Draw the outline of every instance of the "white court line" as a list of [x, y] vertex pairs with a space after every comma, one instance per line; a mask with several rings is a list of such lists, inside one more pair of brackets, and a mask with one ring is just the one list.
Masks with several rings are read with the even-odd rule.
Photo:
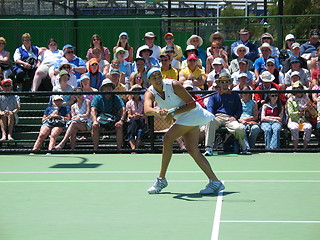
[[255, 221], [239, 220], [221, 220], [222, 223], [320, 223], [320, 221], [271, 221], [273, 220], [265, 221]]
[[[220, 223], [222, 207], [223, 193], [223, 191], [220, 191], [218, 194], [216, 206], [214, 218], [212, 230], [211, 240], [218, 240], [219, 235]], [[224, 181], [221, 182], [224, 184]]]
[[[46, 171], [42, 172], [38, 171], [40, 172], [0, 172], [0, 174], [107, 174], [134, 174], [138, 173], [139, 174], [158, 173], [158, 171]], [[214, 171], [217, 173], [320, 173], [320, 171]], [[204, 173], [201, 171], [167, 171], [167, 173]]]
[[[0, 181], [0, 183], [130, 183], [153, 182], [154, 180], [155, 179], [151, 180], [28, 180], [6, 181]], [[280, 182], [285, 183], [320, 183], [320, 180], [226, 180], [223, 182], [250, 182], [271, 183], [276, 183]], [[170, 182], [185, 183], [207, 182], [209, 180], [169, 180]]]

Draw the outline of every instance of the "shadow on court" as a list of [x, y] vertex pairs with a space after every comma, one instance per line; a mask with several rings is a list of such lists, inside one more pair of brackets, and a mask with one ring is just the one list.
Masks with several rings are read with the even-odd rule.
[[[198, 201], [203, 198], [204, 201], [204, 199], [209, 197], [210, 198], [219, 196], [217, 195], [219, 194], [206, 195], [202, 195], [198, 193], [177, 193], [167, 192], [163, 192], [159, 194], [165, 194], [176, 195], [172, 197], [175, 199], [187, 201]], [[236, 194], [241, 192], [223, 192], [223, 195], [226, 196], [232, 194]]]
[[83, 157], [72, 157], [75, 158], [82, 160], [80, 163], [71, 163], [57, 164], [49, 168], [96, 168], [102, 165], [103, 164], [91, 163], [87, 163], [88, 159]]

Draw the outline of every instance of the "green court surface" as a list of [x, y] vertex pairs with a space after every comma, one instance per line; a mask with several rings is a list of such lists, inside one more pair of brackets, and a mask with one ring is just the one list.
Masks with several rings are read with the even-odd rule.
[[159, 195], [150, 195], [146, 192], [158, 174], [161, 158], [161, 154], [52, 155], [0, 155], [0, 240], [166, 240], [297, 240], [311, 240], [320, 239], [320, 153], [262, 153], [249, 156], [231, 155], [222, 155], [208, 158], [217, 175], [226, 184], [226, 189], [215, 196], [202, 196], [197, 193], [207, 184], [206, 178], [188, 154], [174, 154], [167, 175], [169, 186]]

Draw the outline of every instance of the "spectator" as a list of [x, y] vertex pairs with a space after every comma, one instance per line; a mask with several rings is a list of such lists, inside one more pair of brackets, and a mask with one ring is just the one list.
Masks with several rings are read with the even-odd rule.
[[229, 68], [228, 61], [228, 57], [222, 47], [222, 45], [220, 42], [216, 41], [214, 41], [211, 46], [211, 50], [212, 54], [206, 58], [206, 74], [210, 73], [212, 70], [212, 64], [215, 58], [221, 58], [223, 61], [222, 60], [223, 66], [226, 70], [227, 69]]
[[[92, 127], [92, 135], [94, 151], [98, 149], [99, 142], [100, 128], [102, 127], [108, 130], [115, 130], [116, 134], [117, 148], [119, 151], [122, 147], [123, 141], [123, 127], [125, 119], [125, 106], [123, 102], [119, 96], [115, 94], [102, 93], [101, 95], [97, 95], [93, 100], [91, 105]], [[114, 83], [109, 79], [105, 79], [102, 84], [99, 90], [103, 92], [108, 91], [114, 91], [115, 87]]]
[[317, 63], [318, 67], [316, 68], [317, 69], [311, 72], [312, 86], [318, 85], [317, 84], [317, 79], [320, 72], [320, 66], [319, 68], [320, 64], [320, 54], [317, 58]]
[[[248, 81], [248, 77], [247, 73], [243, 72], [241, 73], [240, 73], [236, 76], [237, 80], [236, 85], [233, 85], [232, 88], [233, 91], [238, 91], [243, 90], [244, 87], [248, 87], [250, 91], [251, 90], [254, 89], [249, 85]], [[234, 79], [231, 75], [231, 78], [233, 78], [233, 83], [235, 83], [235, 77]]]
[[78, 57], [74, 54], [75, 52], [75, 47], [69, 44], [66, 44], [63, 48], [63, 58], [62, 58], [58, 61], [56, 63], [54, 67], [55, 71], [55, 75], [56, 74], [60, 73], [58, 69], [62, 61], [68, 61], [72, 66], [71, 72], [74, 73], [77, 79], [80, 79], [81, 75], [87, 71], [85, 62], [79, 57]]
[[178, 71], [174, 68], [171, 65], [170, 56], [167, 54], [161, 54], [160, 56], [161, 68], [161, 72], [164, 79], [169, 78], [173, 79], [178, 80]]
[[[167, 53], [169, 46], [170, 51], [173, 51], [174, 51], [175, 55], [174, 54], [174, 59], [180, 62], [182, 57], [182, 51], [181, 47], [175, 44], [174, 43], [174, 34], [169, 32], [165, 34], [164, 38], [166, 42], [166, 46], [161, 49], [161, 54], [166, 53]], [[173, 50], [172, 49], [173, 47]]]
[[[271, 44], [265, 43], [263, 44], [262, 44], [260, 48], [262, 53], [262, 56], [256, 59], [254, 63], [254, 72], [256, 76], [257, 80], [258, 79], [260, 74], [264, 71], [266, 70], [266, 61], [269, 59], [272, 52], [272, 49], [270, 45]], [[277, 68], [280, 69], [280, 64], [278, 59], [277, 58], [273, 58], [275, 59], [275, 63]]]
[[120, 61], [117, 59], [113, 59], [111, 62], [111, 67], [110, 67], [108, 72], [106, 76], [105, 74], [106, 78], [109, 78], [109, 80], [111, 76], [110, 75], [110, 71], [113, 69], [118, 69], [120, 72], [120, 82], [124, 84], [125, 84], [126, 78], [126, 76], [124, 72], [120, 71]]
[[[128, 116], [127, 121], [128, 121], [127, 132], [130, 146], [132, 150], [138, 149], [140, 147], [142, 138], [146, 130], [147, 130], [146, 117], [144, 113], [144, 100], [142, 99], [140, 94], [136, 93], [134, 93], [132, 99], [127, 102], [126, 104], [126, 108]], [[136, 84], [131, 87], [130, 91], [140, 91], [142, 90], [142, 86], [138, 84]]]
[[[117, 69], [112, 69], [110, 73], [110, 79], [108, 80], [111, 80], [115, 87], [113, 90], [114, 91], [127, 91], [126, 86], [124, 84], [120, 83], [120, 71]], [[127, 102], [127, 98], [124, 94], [120, 96], [124, 102]]]
[[101, 51], [101, 58], [104, 60], [108, 60], [106, 61], [110, 62], [110, 52], [108, 48], [103, 46], [102, 38], [97, 34], [94, 34], [91, 39], [90, 46], [90, 47], [87, 52], [87, 53], [86, 57], [88, 61], [89, 60], [94, 57], [92, 51], [95, 48], [99, 48]]
[[[31, 37], [29, 33], [24, 33], [22, 36], [22, 46], [18, 47], [15, 51], [14, 55], [13, 56], [15, 64], [15, 68], [14, 66], [13, 71], [15, 73], [16, 77], [17, 90], [20, 91], [24, 90], [23, 83], [25, 81], [25, 77], [27, 74], [32, 82], [36, 71], [40, 63], [38, 60], [39, 55], [39, 51], [40, 49], [36, 46], [32, 46], [31, 43]], [[26, 85], [31, 85], [31, 82], [29, 83], [24, 84]]]
[[316, 132], [317, 130], [316, 134], [317, 132], [318, 147], [320, 147], [320, 97], [318, 97], [317, 100], [317, 110], [318, 114], [317, 119]]
[[[240, 95], [242, 106], [242, 113], [238, 121], [239, 121], [240, 125], [244, 130], [244, 142], [246, 146], [247, 149], [251, 149], [256, 147], [255, 146], [256, 140], [260, 132], [260, 128], [258, 122], [258, 107], [257, 103], [253, 100], [252, 99], [252, 94], [250, 93], [241, 93]], [[244, 90], [251, 90], [249, 86], [245, 86], [241, 89]]]
[[133, 60], [133, 49], [129, 44], [128, 38], [129, 39], [127, 32], [122, 32], [121, 34], [120, 32], [119, 38], [117, 44], [113, 49], [113, 51], [115, 54], [118, 47], [122, 47], [124, 50], [128, 51], [128, 55], [125, 59], [125, 61], [130, 62], [130, 64]]
[[312, 57], [315, 57], [317, 50], [317, 49], [320, 45], [319, 36], [319, 30], [317, 29], [312, 29], [309, 34], [309, 41], [308, 41], [301, 45], [300, 54], [301, 52], [302, 57], [303, 57], [307, 60], [308, 60]]
[[[67, 130], [61, 142], [56, 146], [55, 145], [55, 149], [60, 149], [64, 148], [65, 145], [70, 138], [70, 147], [73, 151], [76, 147], [76, 135], [78, 131], [90, 131], [92, 126], [92, 121], [90, 111], [90, 104], [91, 104], [90, 100], [84, 98], [83, 95], [73, 95], [76, 100], [76, 101], [71, 107], [71, 119], [67, 124]], [[78, 87], [74, 89], [75, 92], [79, 92], [83, 91], [81, 87]]]
[[307, 62], [304, 58], [300, 56], [300, 44], [296, 42], [291, 45], [291, 56], [286, 59], [283, 64], [282, 71], [284, 73], [288, 72], [291, 68], [291, 63], [290, 63], [292, 58], [294, 57], [298, 57], [300, 61], [302, 68], [308, 69], [307, 68]]
[[212, 63], [213, 70], [208, 74], [207, 81], [208, 88], [209, 88], [214, 84], [216, 79], [218, 78], [220, 73], [228, 73], [229, 75], [229, 71], [228, 68], [224, 68], [223, 62], [224, 64], [224, 62], [222, 58], [215, 58]]
[[132, 78], [132, 82], [130, 82], [130, 89], [135, 85], [140, 85], [143, 90], [147, 89], [144, 86], [144, 81], [143, 77], [141, 73], [137, 72], [136, 74], [135, 72]]
[[241, 74], [242, 74], [242, 78], [244, 76], [243, 73], [245, 73], [246, 74], [247, 82], [245, 85], [249, 85], [250, 87], [254, 88], [258, 85], [259, 81], [259, 79], [256, 79], [255, 74], [251, 71], [248, 68], [248, 60], [243, 58], [244, 59], [236, 60], [238, 63], [239, 70], [233, 73], [231, 77], [234, 79], [233, 82], [233, 87], [237, 85], [239, 82], [238, 80]]
[[101, 72], [100, 73], [100, 69], [99, 64], [97, 59], [93, 58], [92, 58], [87, 62], [86, 66], [87, 65], [88, 72], [86, 73], [90, 78], [90, 86], [97, 89], [101, 86], [102, 81], [105, 79], [105, 75]]
[[[227, 55], [228, 56], [229, 47], [223, 45], [223, 41], [225, 40], [225, 37], [223, 33], [217, 31], [217, 32], [212, 33], [209, 38], [209, 42], [212, 44], [215, 41], [220, 42], [222, 46], [222, 48], [224, 52], [223, 54]], [[206, 53], [208, 57], [212, 55], [214, 53], [211, 50], [211, 46], [207, 48]]]
[[[78, 83], [75, 75], [71, 72], [72, 66], [67, 60], [63, 60], [65, 61], [61, 61], [60, 64], [59, 69], [58, 67], [59, 73], [62, 70], [64, 70], [68, 72], [70, 76], [69, 79], [68, 84], [74, 87], [77, 87], [78, 85]], [[54, 82], [52, 84], [53, 87], [57, 86], [59, 84], [59, 80], [60, 76], [59, 74], [56, 76], [53, 75], [54, 79]]]
[[285, 41], [283, 49], [280, 50], [280, 54], [279, 58], [281, 65], [283, 65], [285, 60], [292, 56], [292, 50], [291, 52], [292, 47], [292, 44], [295, 43], [295, 36], [292, 34], [287, 34], [285, 38]]
[[245, 59], [246, 59], [247, 65], [248, 70], [253, 70], [253, 62], [250, 60], [245, 58], [245, 54], [246, 56], [249, 52], [249, 48], [247, 47], [243, 44], [239, 44], [238, 46], [234, 48], [234, 54], [238, 57], [234, 59], [230, 62], [230, 66], [229, 69], [231, 74], [235, 72], [239, 71], [239, 66], [240, 60]]
[[280, 89], [285, 89], [284, 74], [280, 71], [278, 70], [276, 66], [276, 62], [274, 58], [268, 58], [266, 62], [266, 71], [270, 72], [275, 78], [273, 82], [277, 84], [282, 88]]
[[[265, 144], [265, 149], [275, 149], [280, 148], [280, 132], [282, 128], [282, 122], [284, 110], [282, 102], [277, 93], [272, 93], [272, 92], [266, 96], [265, 104], [262, 106], [261, 115], [261, 128], [264, 132]], [[269, 91], [273, 91], [278, 89], [273, 88]]]
[[[50, 135], [50, 139], [49, 143], [48, 150], [54, 149], [56, 142], [56, 138], [61, 134], [65, 127], [66, 122], [71, 119], [70, 111], [69, 107], [63, 105], [63, 97], [59, 95], [53, 95], [53, 106], [47, 107], [44, 113], [42, 120], [42, 125], [37, 139], [34, 145], [32, 150], [35, 151], [39, 150], [42, 144], [46, 138]], [[32, 156], [35, 153], [31, 153]]]
[[[301, 81], [300, 73], [298, 71], [295, 71], [291, 72], [290, 78], [291, 84], [290, 86], [285, 89], [288, 90], [292, 90], [292, 85], [296, 82], [298, 81], [301, 82], [300, 79]], [[292, 93], [287, 93], [285, 94], [287, 99], [291, 97], [292, 95], [293, 97]], [[308, 90], [309, 89], [305, 86], [304, 85], [304, 90]]]
[[[289, 119], [288, 120], [288, 125], [287, 125], [291, 132], [291, 137], [293, 144], [294, 149], [298, 149], [299, 134], [299, 130], [304, 132], [303, 138], [304, 142], [304, 149], [306, 149], [310, 140], [312, 131], [312, 126], [310, 122], [306, 118], [307, 113], [314, 118], [317, 116], [317, 113], [309, 99], [307, 95], [303, 93], [295, 93], [288, 99], [287, 104], [288, 115]], [[304, 88], [301, 82], [297, 80], [292, 86], [292, 90], [303, 90]]]
[[[15, 95], [0, 95], [0, 117], [1, 115], [0, 123], [2, 135], [0, 141], [9, 140], [14, 140], [13, 137], [13, 133], [14, 125], [17, 124], [18, 120], [18, 114], [17, 114], [20, 110], [20, 100], [19, 96]], [[3, 79], [1, 82], [1, 87], [4, 93], [5, 92], [12, 92], [13, 90], [13, 83], [11, 79]]]
[[[57, 86], [53, 87], [53, 92], [71, 92], [73, 91], [73, 87], [72, 86], [68, 84], [68, 82], [70, 78], [70, 74], [65, 70], [61, 70], [59, 74], [59, 83]], [[64, 95], [62, 96], [63, 100], [63, 105], [66, 106], [71, 106], [74, 102], [74, 98], [70, 95]]]
[[62, 50], [58, 49], [57, 41], [55, 39], [51, 38], [48, 42], [48, 50], [46, 50], [40, 55], [38, 60], [41, 63], [37, 69], [35, 73], [35, 75], [33, 79], [32, 89], [30, 89], [34, 92], [37, 91], [43, 79], [53, 74], [54, 68], [54, 64], [62, 58], [63, 54]]
[[173, 47], [171, 46], [167, 46], [164, 53], [169, 55], [171, 60], [170, 63], [171, 61], [171, 66], [179, 71], [181, 68], [181, 62], [173, 57], [177, 56], [176, 55], [176, 53]]
[[9, 52], [4, 49], [6, 44], [6, 40], [4, 37], [0, 37], [0, 69], [2, 72], [3, 76], [5, 79], [9, 78], [9, 77], [12, 73], [12, 64], [10, 58], [10, 52]]
[[[260, 77], [261, 81], [255, 90], [270, 90], [272, 89], [281, 90], [281, 87], [277, 84], [272, 81], [276, 78], [270, 72], [266, 71], [260, 75]], [[268, 98], [267, 94], [263, 93], [255, 93], [254, 95], [254, 99], [257, 103], [258, 105], [259, 110], [264, 103], [265, 103], [267, 98]], [[286, 100], [285, 96], [282, 94], [280, 94], [279, 97], [280, 101], [281, 99], [284, 105], [286, 101]]]
[[[263, 35], [262, 33], [261, 40], [261, 44], [266, 43], [268, 43], [271, 47], [271, 53], [270, 57], [279, 58], [280, 52], [278, 48], [272, 45], [273, 43], [273, 36], [269, 33], [264, 33]], [[260, 56], [262, 56], [261, 50], [259, 47], [258, 51]]]
[[161, 48], [158, 46], [154, 44], [155, 40], [157, 39], [156, 35], [152, 32], [147, 32], [144, 37], [145, 43], [146, 44], [138, 48], [136, 55], [136, 58], [142, 57], [141, 56], [140, 50], [141, 51], [147, 48], [146, 47], [152, 51], [150, 57], [154, 58], [158, 61], [161, 53]]
[[320, 62], [319, 64], [320, 58], [320, 45], [317, 49], [317, 51], [315, 57], [311, 58], [310, 62], [310, 66], [309, 70], [312, 72], [316, 70], [320, 69]]
[[298, 71], [300, 76], [300, 80], [305, 87], [311, 88], [311, 80], [310, 73], [307, 69], [303, 68], [301, 68], [301, 64], [300, 60], [297, 56], [295, 56], [290, 59], [291, 68], [287, 73], [286, 71], [284, 81], [286, 86], [290, 86], [291, 85], [290, 78], [292, 72], [294, 71]]
[[207, 110], [215, 115], [216, 117], [206, 125], [206, 133], [205, 144], [206, 148], [205, 155], [210, 156], [215, 155], [212, 148], [215, 140], [215, 134], [217, 129], [221, 126], [226, 126], [227, 130], [235, 136], [238, 141], [241, 148], [241, 154], [250, 154], [247, 150], [244, 141], [244, 132], [239, 123], [237, 119], [239, 119], [242, 113], [242, 106], [239, 95], [236, 93], [231, 91], [229, 88], [233, 80], [228, 73], [221, 73], [216, 81], [217, 85], [219, 86], [217, 94], [210, 96], [208, 101]]
[[145, 62], [144, 58], [137, 58], [134, 63], [134, 64], [136, 67], [136, 71], [132, 72], [132, 74], [130, 76], [130, 88], [134, 85], [133, 82], [135, 82], [135, 79], [134, 79], [137, 73], [141, 74], [143, 82], [144, 83], [140, 84], [143, 88], [147, 88], [148, 86], [147, 76], [147, 72], [145, 68]]
[[131, 72], [131, 64], [125, 60], [129, 54], [128, 51], [121, 47], [118, 47], [114, 55], [114, 59], [118, 59], [120, 63], [120, 67], [119, 69], [120, 71], [125, 73], [125, 81], [126, 85], [129, 85], [129, 79]]
[[100, 48], [95, 48], [92, 50], [92, 54], [93, 58], [97, 59], [97, 60], [99, 64], [100, 71], [106, 76], [109, 71], [110, 67], [110, 63], [106, 60], [102, 59], [101, 51]]
[[186, 43], [188, 47], [188, 45], [192, 45], [197, 49], [198, 53], [197, 55], [200, 60], [201, 58], [202, 65], [205, 69], [206, 65], [206, 58], [207, 58], [205, 50], [201, 48], [202, 44], [203, 44], [203, 40], [200, 36], [196, 35], [191, 35], [193, 36], [190, 36]]
[[[195, 47], [194, 45], [188, 45], [184, 53], [183, 60], [181, 64], [181, 69], [186, 68], [188, 64], [188, 63], [187, 59], [189, 55], [194, 54], [198, 56], [198, 51]], [[201, 69], [205, 69], [202, 66], [202, 62], [200, 58], [199, 57], [196, 65]]]
[[[312, 90], [320, 90], [320, 71], [317, 75], [316, 81], [314, 86], [313, 86]], [[315, 104], [317, 104], [317, 100], [320, 96], [320, 93], [312, 93], [312, 99]]]
[[196, 54], [189, 54], [187, 59], [188, 63], [187, 67], [180, 70], [179, 75], [179, 81], [180, 81], [182, 85], [183, 83], [186, 79], [186, 76], [191, 73], [192, 74], [196, 77], [195, 78], [194, 85], [204, 90], [205, 86], [204, 87], [206, 79], [205, 71], [199, 68], [197, 65], [198, 58]]
[[[91, 82], [90, 78], [87, 74], [83, 74], [80, 79], [80, 86], [82, 90], [82, 91], [87, 92], [94, 92], [98, 91], [97, 89], [90, 86], [90, 82]], [[83, 94], [84, 99], [90, 100], [90, 103], [96, 95], [89, 95], [85, 94], [84, 96]]]
[[[159, 60], [153, 57], [152, 58], [153, 52], [153, 50], [151, 49], [146, 45], [139, 47], [139, 54], [140, 54], [138, 58], [143, 58], [145, 61], [145, 69], [147, 72], [150, 68], [155, 67], [160, 67]], [[136, 64], [133, 64], [133, 71], [137, 71], [137, 67]], [[159, 59], [159, 56], [158, 57]]]
[[247, 29], [244, 28], [239, 31], [240, 40], [237, 41], [231, 44], [231, 53], [233, 58], [235, 58], [237, 57], [234, 50], [239, 44], [242, 44], [248, 47], [249, 49], [249, 53], [245, 55], [245, 57], [253, 62], [255, 61], [255, 60], [258, 56], [259, 55], [257, 47], [252, 43], [250, 41], [251, 34], [250, 33]]

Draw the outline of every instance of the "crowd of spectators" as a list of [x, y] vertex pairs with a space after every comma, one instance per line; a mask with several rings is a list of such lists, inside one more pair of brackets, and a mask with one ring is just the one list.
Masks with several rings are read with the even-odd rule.
[[[307, 149], [313, 128], [317, 134], [320, 147], [320, 117], [318, 113], [320, 109], [320, 93], [307, 94], [301, 93], [280, 94], [272, 90], [320, 90], [320, 51], [319, 30], [311, 29], [308, 41], [299, 44], [293, 34], [287, 34], [284, 40], [284, 46], [281, 50], [274, 45], [274, 39], [271, 33], [263, 33], [257, 42], [251, 40], [252, 33], [246, 28], [239, 30], [239, 39], [229, 47], [224, 45], [225, 35], [219, 31], [210, 35], [210, 45], [204, 48], [202, 36], [192, 35], [186, 40], [186, 45], [181, 47], [174, 43], [174, 34], [169, 32], [164, 35], [165, 47], [157, 46], [157, 36], [152, 32], [146, 32], [143, 38], [146, 44], [136, 47], [129, 45], [129, 35], [125, 32], [120, 33], [117, 42], [112, 49], [104, 46], [102, 37], [97, 34], [92, 35], [85, 60], [76, 55], [76, 48], [68, 42], [60, 51], [56, 39], [49, 39], [46, 48], [32, 45], [31, 36], [28, 32], [21, 36], [22, 45], [14, 51], [12, 62], [10, 53], [5, 49], [6, 39], [0, 36], [0, 74], [2, 91], [37, 91], [43, 80], [49, 77], [53, 92], [92, 91], [140, 91], [142, 94], [64, 95], [53, 95], [44, 114], [42, 126], [33, 150], [39, 149], [44, 139], [50, 134], [49, 149], [62, 149], [70, 138], [72, 150], [76, 147], [75, 137], [78, 131], [92, 131], [92, 136], [94, 149], [98, 149], [100, 128], [115, 130], [117, 137], [117, 149], [122, 149], [124, 134], [128, 136], [130, 145], [133, 150], [140, 147], [143, 134], [149, 127], [143, 111], [143, 94], [149, 86], [147, 73], [152, 67], [160, 68], [163, 78], [175, 79], [190, 90], [216, 90], [218, 93], [205, 100], [202, 105], [217, 116], [205, 129], [206, 155], [214, 155], [212, 148], [216, 129], [223, 124], [238, 139], [241, 153], [246, 153], [255, 146], [256, 139], [260, 131], [264, 131], [265, 145], [266, 149], [276, 149], [280, 147], [280, 131], [286, 125], [290, 130], [294, 148], [298, 148], [299, 131], [303, 131], [303, 147]], [[2, 140], [12, 140], [13, 125], [17, 123], [21, 100], [16, 96], [2, 96], [0, 107]], [[271, 93], [233, 94], [232, 90], [267, 90]], [[67, 133], [61, 143], [56, 145], [56, 137], [67, 128]], [[60, 126], [60, 121], [54, 121], [49, 119], [65, 120], [66, 126]], [[58, 132], [53, 134], [53, 130]]]

